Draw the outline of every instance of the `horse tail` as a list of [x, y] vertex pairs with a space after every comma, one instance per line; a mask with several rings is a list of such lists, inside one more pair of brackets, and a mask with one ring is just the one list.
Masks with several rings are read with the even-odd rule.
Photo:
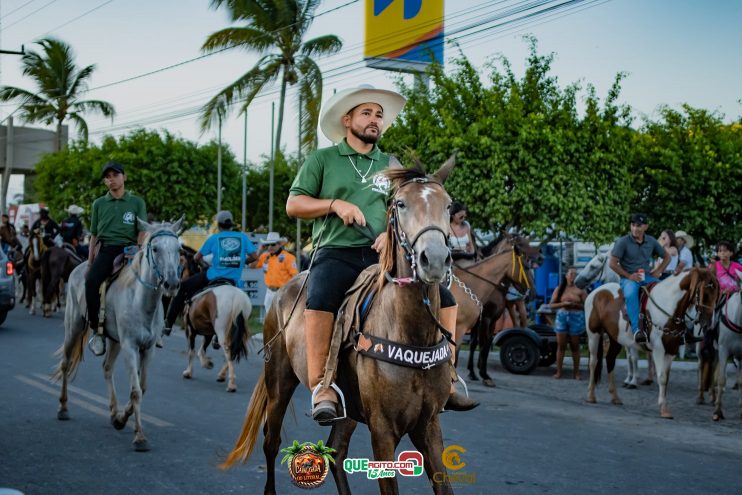
[[260, 376], [254, 389], [246, 414], [240, 434], [236, 442], [234, 447], [225, 460], [219, 466], [220, 469], [225, 470], [230, 468], [237, 462], [245, 463], [252, 453], [256, 444], [258, 432], [265, 419], [268, 400], [267, 388], [265, 381], [265, 371], [263, 371]]
[[605, 334], [600, 332], [599, 337], [600, 340], [598, 345], [597, 362], [594, 370], [593, 377], [594, 383], [596, 384], [600, 383], [602, 373], [603, 361], [604, 345], [603, 341]]
[[66, 370], [64, 365], [65, 361], [65, 343], [55, 352], [55, 356], [60, 358], [60, 362], [52, 374], [51, 378], [55, 381], [60, 381], [66, 374], [70, 380], [74, 380], [79, 364], [83, 360], [84, 350], [84, 343], [86, 342], [89, 331], [86, 325], [86, 329], [78, 334], [70, 344], [70, 354], [67, 363]]
[[231, 328], [231, 334], [229, 339], [230, 345], [230, 359], [239, 361], [242, 357], [247, 358], [248, 350], [247, 351], [246, 341], [249, 333], [244, 315], [241, 311], [237, 316], [234, 323]]

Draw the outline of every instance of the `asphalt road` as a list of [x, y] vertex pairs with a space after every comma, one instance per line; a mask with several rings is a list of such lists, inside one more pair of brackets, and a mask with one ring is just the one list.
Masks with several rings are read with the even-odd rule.
[[[230, 394], [214, 379], [223, 358], [214, 351], [216, 369], [206, 370], [194, 365], [194, 380], [183, 380], [185, 339], [179, 330], [158, 350], [151, 368], [149, 388], [143, 402], [144, 430], [153, 449], [145, 454], [132, 451], [132, 427], [117, 432], [109, 425], [106, 394], [100, 359], [87, 352], [71, 389], [70, 422], [56, 420], [58, 386], [47, 379], [57, 360], [53, 355], [64, 339], [61, 312], [48, 319], [28, 315], [23, 307], [14, 309], [0, 328], [0, 487], [14, 488], [28, 494], [145, 494], [261, 493], [265, 467], [260, 446], [247, 464], [223, 473], [215, 467], [234, 442], [262, 362], [252, 353], [248, 361], [238, 364], [238, 392]], [[620, 391], [625, 406], [610, 406], [605, 384], [600, 385], [597, 405], [585, 405], [586, 381], [552, 380], [553, 369], [539, 369], [531, 376], [514, 376], [503, 371], [494, 352], [490, 366], [498, 388], [488, 390], [478, 383], [470, 384], [471, 393], [483, 404], [471, 413], [446, 413], [441, 418], [446, 445], [458, 444], [467, 450], [461, 456], [470, 482], [454, 485], [457, 493], [507, 494], [654, 493], [736, 493], [741, 481], [742, 431], [737, 392], [727, 391], [726, 409], [727, 421], [711, 423], [711, 405], [694, 405], [694, 371], [674, 369], [670, 387], [670, 405], [677, 419], [665, 420], [658, 418], [655, 387]], [[326, 437], [330, 429], [318, 427], [306, 415], [310, 395], [302, 389], [294, 396], [295, 417], [287, 413], [282, 447], [295, 440], [315, 442]], [[351, 457], [371, 457], [369, 432], [361, 424], [351, 441]], [[400, 478], [401, 493], [431, 493], [426, 478]], [[354, 494], [378, 493], [376, 482], [357, 474], [349, 476]], [[297, 493], [284, 466], [277, 468], [279, 493]], [[128, 396], [122, 363], [118, 363], [116, 375], [120, 402]], [[333, 481], [331, 477], [314, 493], [335, 493]], [[405, 439], [399, 448], [413, 449]]]

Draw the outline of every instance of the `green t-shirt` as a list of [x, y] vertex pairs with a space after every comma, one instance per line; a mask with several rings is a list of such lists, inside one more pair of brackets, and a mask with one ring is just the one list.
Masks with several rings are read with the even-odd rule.
[[[389, 191], [389, 181], [384, 177], [376, 174], [386, 169], [389, 163], [389, 156], [381, 152], [376, 144], [368, 154], [360, 154], [350, 147], [345, 139], [336, 146], [316, 150], [305, 161], [291, 186], [290, 195], [305, 195], [320, 199], [340, 199], [358, 206], [364, 215], [367, 223], [377, 235], [386, 230], [386, 202]], [[345, 226], [339, 216], [331, 215], [327, 220], [320, 247], [351, 247], [370, 246], [372, 242], [350, 226]], [[315, 219], [313, 229], [313, 242], [315, 246], [325, 217]]]
[[145, 204], [142, 199], [126, 191], [120, 200], [115, 198], [109, 193], [94, 200], [92, 210], [90, 232], [106, 245], [122, 246], [136, 244], [139, 231], [137, 217], [146, 220], [147, 216]]

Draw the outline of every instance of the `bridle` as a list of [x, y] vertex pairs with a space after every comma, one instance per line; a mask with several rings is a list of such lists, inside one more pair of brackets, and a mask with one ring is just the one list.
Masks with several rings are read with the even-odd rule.
[[[444, 243], [447, 238], [447, 232], [435, 225], [429, 225], [419, 230], [415, 235], [410, 242], [406, 233], [401, 230], [399, 223], [399, 203], [397, 199], [392, 198], [390, 209], [390, 217], [389, 221], [392, 226], [392, 231], [396, 242], [403, 250], [405, 254], [405, 258], [410, 265], [412, 272], [412, 277], [396, 278], [387, 273], [384, 275], [388, 280], [399, 285], [405, 285], [419, 281], [426, 285], [430, 285], [419, 279], [417, 272], [417, 254], [415, 250], [415, 245], [422, 235], [428, 232], [433, 231], [439, 232], [443, 235]], [[398, 186], [396, 192], [398, 192], [404, 187], [411, 184], [434, 184], [443, 188], [443, 185], [438, 181], [428, 177], [418, 177], [404, 182]]]
[[[142, 279], [139, 273], [132, 269], [138, 282], [147, 288], [155, 291], [160, 289], [165, 280], [164, 276], [161, 272], [159, 267], [153, 254], [152, 244], [153, 240], [159, 237], [173, 237], [177, 240], [177, 234], [169, 230], [160, 230], [151, 235], [145, 246], [145, 252], [143, 256], [146, 258], [147, 262], [154, 272], [155, 278], [155, 284], [150, 283]], [[177, 271], [178, 278], [179, 280], [182, 268], [178, 262]]]

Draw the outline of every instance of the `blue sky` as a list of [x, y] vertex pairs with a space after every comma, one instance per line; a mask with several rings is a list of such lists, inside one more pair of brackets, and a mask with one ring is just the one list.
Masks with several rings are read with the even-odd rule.
[[[602, 0], [584, 4], [569, 12], [506, 30], [495, 30], [462, 42], [464, 51], [479, 67], [493, 54], [502, 53], [512, 61], [515, 72], [521, 74], [527, 48], [521, 37], [528, 32], [537, 36], [541, 52], [555, 52], [554, 72], [563, 85], [575, 81], [595, 84], [599, 95], [604, 95], [619, 70], [629, 74], [623, 85], [622, 100], [634, 107], [637, 116], [656, 116], [656, 108], [662, 104], [677, 106], [683, 102], [724, 113], [728, 121], [742, 116], [742, 57], [741, 2], [732, 0]], [[32, 41], [46, 35], [54, 35], [73, 45], [80, 65], [94, 63], [98, 68], [92, 79], [92, 88], [116, 82], [198, 56], [206, 35], [228, 25], [225, 13], [209, 9], [209, 0], [7, 0], [0, 2], [0, 46], [6, 49], [32, 48]], [[241, 51], [231, 51], [142, 78], [91, 91], [87, 97], [106, 100], [114, 104], [119, 115], [113, 123], [97, 116], [88, 118], [93, 140], [110, 131], [117, 135], [141, 123], [153, 128], [162, 128], [202, 142], [216, 136], [216, 131], [200, 135], [193, 110], [204, 104], [211, 95], [251, 67], [259, 56]], [[326, 97], [334, 90], [365, 83], [392, 89], [394, 74], [365, 68], [361, 63], [363, 35], [363, 0], [347, 5], [350, 0], [328, 0], [319, 7], [318, 13], [341, 7], [317, 18], [309, 36], [335, 33], [346, 43], [342, 54], [317, 61], [330, 74], [325, 85]], [[257, 98], [249, 113], [248, 159], [254, 160], [270, 151], [270, 109], [277, 98], [275, 94]], [[516, 2], [512, 0], [448, 0], [445, 7], [449, 25], [473, 22]], [[20, 76], [18, 57], [4, 55], [0, 61], [0, 84], [15, 85], [31, 89], [31, 84]], [[223, 137], [241, 161], [243, 146], [242, 118], [234, 116], [224, 126]], [[296, 149], [297, 136], [291, 92], [282, 141], [290, 152]], [[15, 106], [0, 106], [0, 118], [5, 117]], [[446, 48], [445, 57], [455, 54]], [[332, 71], [350, 64], [350, 68]]]

